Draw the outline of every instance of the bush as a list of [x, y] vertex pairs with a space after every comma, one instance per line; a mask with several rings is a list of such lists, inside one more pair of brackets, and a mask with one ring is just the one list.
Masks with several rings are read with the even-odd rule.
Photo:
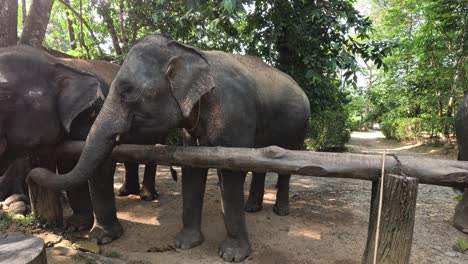
[[388, 118], [382, 123], [381, 130], [386, 137], [396, 139], [400, 141], [409, 141], [413, 142], [422, 141], [428, 137], [438, 137], [441, 135], [450, 136], [454, 131], [454, 117], [423, 116], [418, 118], [395, 118], [397, 119]]
[[306, 140], [307, 149], [315, 151], [318, 150], [340, 149], [344, 148], [345, 143], [347, 143], [350, 137], [350, 133], [348, 119], [346, 114], [339, 111], [330, 111], [323, 111], [320, 115], [310, 117], [309, 121], [308, 134]]

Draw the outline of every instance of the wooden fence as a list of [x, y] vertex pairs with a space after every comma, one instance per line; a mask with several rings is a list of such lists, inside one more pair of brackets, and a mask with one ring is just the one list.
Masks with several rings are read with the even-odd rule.
[[[142, 163], [153, 161], [163, 164], [259, 172], [273, 172], [309, 176], [324, 177], [347, 178], [372, 181], [372, 192], [367, 244], [362, 263], [409, 263], [413, 233], [417, 193], [419, 183], [463, 188], [468, 186], [468, 162], [427, 158], [410, 156], [371, 154], [325, 153], [302, 151], [292, 151], [273, 146], [259, 149], [212, 147], [182, 147], [157, 145], [153, 146], [131, 145], [119, 145], [114, 148], [112, 155], [113, 159], [120, 161], [132, 161]], [[67, 142], [57, 149], [57, 156], [71, 158], [79, 158], [84, 142]], [[61, 214], [52, 217], [49, 212], [46, 219], [61, 218]], [[47, 192], [35, 190], [43, 196]], [[34, 210], [36, 215], [41, 215], [40, 210]], [[31, 197], [32, 202], [41, 198]], [[385, 175], [383, 182], [381, 175]], [[378, 246], [374, 245], [378, 240]]]

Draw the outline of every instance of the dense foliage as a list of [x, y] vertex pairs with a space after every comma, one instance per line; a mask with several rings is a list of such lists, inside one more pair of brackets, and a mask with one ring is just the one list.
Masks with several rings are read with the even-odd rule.
[[305, 91], [310, 100], [312, 112], [309, 147], [315, 149], [343, 146], [349, 137], [348, 87], [355, 86], [358, 67], [357, 56], [381, 66], [385, 46], [369, 41], [370, 19], [360, 15], [353, 6], [353, 0], [308, 1], [298, 0], [271, 0], [267, 1], [253, 0], [166, 1], [162, 0], [56, 0], [53, 9], [46, 39], [46, 46], [78, 57], [111, 60], [118, 63], [122, 62], [128, 49], [143, 36], [153, 33], [160, 33], [203, 49], [217, 49], [226, 51], [259, 56], [268, 63], [284, 71], [293, 77]]
[[373, 37], [381, 41], [391, 41], [394, 47], [384, 61], [387, 67], [387, 71], [378, 71], [371, 69], [372, 74], [367, 93], [368, 110], [365, 114], [368, 122], [377, 122], [381, 123], [386, 136], [404, 140], [420, 140], [428, 137], [440, 137], [447, 138], [453, 134], [454, 115], [464, 93], [468, 92], [468, 85], [466, 77], [468, 66], [466, 62], [467, 50], [468, 5], [462, 0], [408, 0], [404, 1], [394, 0], [373, 0], [371, 16], [375, 24], [376, 31]]

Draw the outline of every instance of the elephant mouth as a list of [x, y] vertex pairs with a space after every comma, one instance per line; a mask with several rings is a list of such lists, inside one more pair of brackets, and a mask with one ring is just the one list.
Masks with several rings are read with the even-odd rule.
[[6, 150], [7, 144], [7, 142], [5, 138], [1, 138], [3, 139], [0, 139], [0, 158], [3, 155]]

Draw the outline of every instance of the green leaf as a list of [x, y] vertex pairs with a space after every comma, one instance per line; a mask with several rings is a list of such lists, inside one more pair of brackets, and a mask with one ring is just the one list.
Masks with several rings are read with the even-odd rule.
[[237, 0], [223, 0], [223, 5], [224, 9], [228, 11], [230, 13], [234, 10], [235, 2]]

